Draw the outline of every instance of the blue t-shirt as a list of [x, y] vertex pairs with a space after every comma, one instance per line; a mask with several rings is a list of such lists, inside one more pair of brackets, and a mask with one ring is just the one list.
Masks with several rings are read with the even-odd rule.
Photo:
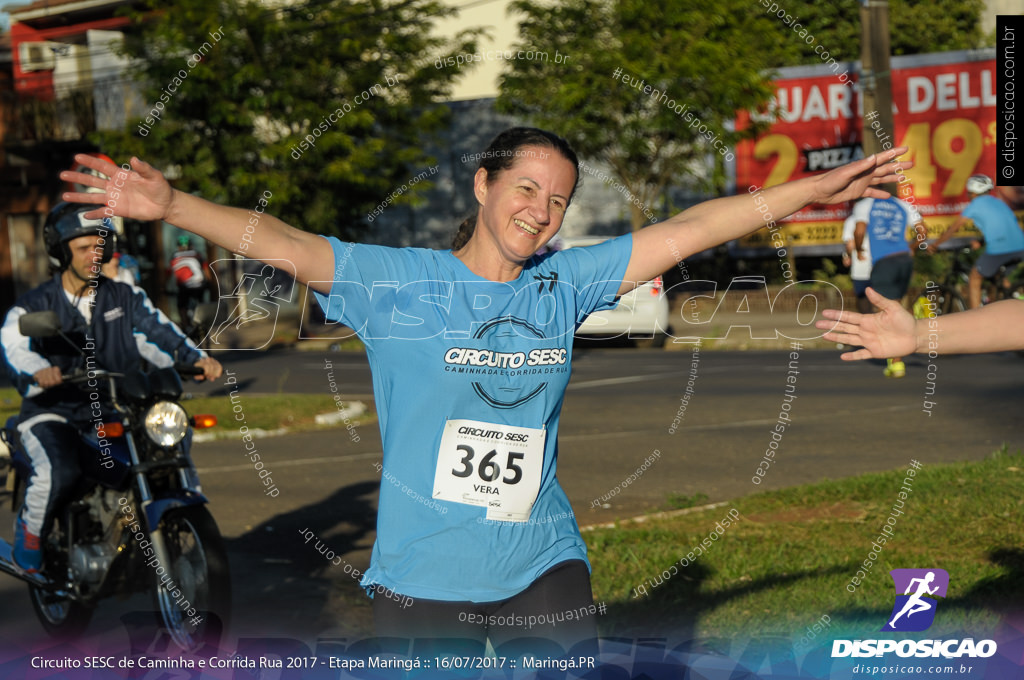
[[986, 244], [986, 254], [997, 255], [1024, 250], [1024, 234], [1013, 211], [1002, 201], [988, 194], [984, 194], [974, 198], [962, 212], [962, 216], [971, 219], [984, 236]]
[[[362, 586], [381, 585], [403, 595], [428, 599], [485, 602], [501, 600], [521, 592], [553, 565], [572, 559], [586, 559], [586, 550], [567, 497], [556, 479], [557, 431], [561, 405], [570, 376], [573, 332], [591, 311], [613, 307], [631, 252], [632, 238], [628, 235], [590, 247], [574, 248], [531, 258], [515, 282], [492, 282], [474, 274], [451, 251], [373, 246], [329, 240], [335, 256], [335, 277], [330, 296], [316, 295], [327, 317], [353, 327], [367, 348], [383, 445], [383, 464], [376, 540]], [[539, 491], [526, 522], [488, 520], [491, 508], [436, 499], [435, 474], [465, 476], [480, 485], [497, 476], [514, 484], [529, 461], [515, 460], [505, 447], [493, 456], [480, 446], [457, 463], [439, 464], [439, 453], [448, 420], [471, 420], [483, 425], [463, 429], [485, 436], [511, 426], [544, 430], [543, 459], [532, 461], [540, 476]]]
[[865, 199], [855, 204], [852, 215], [857, 222], [865, 222], [867, 226], [866, 236], [869, 240], [872, 263], [876, 263], [883, 258], [899, 253], [909, 253], [908, 229], [921, 221], [920, 215], [914, 207], [895, 197], [884, 199]]

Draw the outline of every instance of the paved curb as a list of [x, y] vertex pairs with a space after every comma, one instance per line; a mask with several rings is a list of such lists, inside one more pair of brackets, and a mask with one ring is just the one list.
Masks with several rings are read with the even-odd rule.
[[611, 522], [580, 527], [580, 532], [592, 531], [598, 529], [614, 529], [619, 527], [624, 524], [641, 524], [650, 520], [672, 518], [725, 506], [729, 503], [725, 501], [696, 507], [655, 513], [628, 518]]
[[361, 415], [366, 412], [366, 405], [362, 402], [357, 401], [355, 402], [349, 402], [345, 408], [330, 412], [316, 415], [314, 420], [318, 424], [322, 424], [326, 425], [339, 423]]

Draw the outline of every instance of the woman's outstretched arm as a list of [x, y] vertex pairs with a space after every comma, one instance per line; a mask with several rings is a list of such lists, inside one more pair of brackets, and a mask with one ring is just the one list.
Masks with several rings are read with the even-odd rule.
[[282, 260], [290, 262], [293, 268], [289, 273], [302, 283], [317, 282], [313, 288], [328, 293], [333, 279], [334, 256], [332, 250], [322, 237], [295, 228], [268, 214], [224, 206], [173, 189], [161, 173], [146, 162], [133, 157], [129, 168], [121, 167], [91, 156], [80, 154], [75, 157], [76, 162], [106, 175], [108, 179], [85, 173], [65, 171], [60, 174], [61, 179], [101, 189], [98, 193], [66, 192], [63, 197], [66, 201], [97, 205], [97, 209], [85, 215], [89, 217], [118, 216], [144, 221], [162, 220], [198, 235], [234, 253], [279, 266]]

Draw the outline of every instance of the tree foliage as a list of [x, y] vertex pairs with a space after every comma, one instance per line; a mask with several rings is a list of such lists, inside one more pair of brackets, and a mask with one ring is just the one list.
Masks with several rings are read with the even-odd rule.
[[[521, 49], [542, 50], [567, 56], [569, 61], [518, 60], [510, 62], [502, 78], [498, 109], [523, 116], [566, 137], [583, 157], [607, 162], [616, 176], [644, 206], [653, 206], [668, 185], [686, 174], [704, 179], [702, 167], [708, 155], [715, 159], [716, 181], [723, 179], [723, 151], [737, 140], [727, 123], [738, 109], [756, 108], [769, 100], [772, 91], [764, 38], [774, 29], [772, 19], [751, 11], [748, 0], [725, 0], [712, 4], [690, 0], [656, 3], [639, 0], [563, 0], [555, 4], [530, 0], [517, 0], [511, 7], [521, 18]], [[630, 206], [634, 230], [645, 222], [640, 206]]]
[[[857, 61], [860, 56], [860, 3], [856, 0], [823, 3], [810, 0], [779, 2], [732, 0], [709, 3], [686, 0], [652, 3], [641, 0], [518, 0], [510, 8], [520, 18], [521, 50], [542, 50], [567, 56], [568, 60], [518, 60], [509, 62], [502, 78], [498, 109], [528, 118], [537, 125], [555, 130], [570, 140], [583, 157], [607, 162], [615, 175], [645, 206], [653, 206], [667, 188], [686, 175], [705, 177], [708, 157], [714, 160], [711, 186], [720, 190], [725, 169], [714, 143], [715, 136], [730, 146], [738, 139], [727, 124], [737, 110], [763, 108], [773, 93], [771, 69], [790, 65], [823, 63], [814, 47], [828, 51], [837, 61]], [[979, 47], [984, 42], [979, 22], [984, 0], [890, 0], [892, 54], [908, 54]], [[649, 94], [613, 76], [617, 68], [653, 89]], [[645, 222], [640, 207], [631, 208], [633, 229]], [[668, 107], [656, 90], [686, 109], [682, 115]], [[791, 27], [798, 22], [811, 42], [801, 39]]]
[[153, 0], [147, 10], [134, 15], [134, 29], [127, 34], [124, 51], [139, 65], [134, 76], [144, 87], [144, 109], [163, 108], [159, 120], [132, 121], [124, 132], [97, 134], [102, 150], [119, 159], [133, 153], [173, 172], [177, 187], [213, 200], [243, 207], [256, 206], [259, 197], [270, 195], [268, 211], [303, 229], [353, 238], [365, 229], [365, 216], [396, 187], [432, 160], [422, 151], [424, 136], [443, 127], [447, 110], [439, 103], [447, 97], [458, 71], [433, 68], [435, 57], [475, 50], [478, 30], [465, 30], [449, 43], [431, 35], [434, 20], [450, 13], [439, 0], [314, 0], [272, 8], [251, 0], [180, 0], [169, 6]]
[[[891, 55], [906, 55], [979, 48], [987, 43], [981, 29], [980, 18], [985, 6], [984, 0], [889, 0]], [[779, 50], [774, 57], [773, 66], [820, 63], [820, 55], [814, 52], [815, 47], [820, 45], [838, 61], [859, 61], [861, 52], [861, 37], [860, 2], [856, 0], [823, 3], [812, 0], [787, 1], [776, 3], [810, 31], [816, 41], [810, 45], [797, 40], [789, 40], [790, 46], [796, 49], [795, 57], [790, 49]], [[790, 30], [779, 20], [783, 33], [780, 37], [785, 40], [792, 36]]]

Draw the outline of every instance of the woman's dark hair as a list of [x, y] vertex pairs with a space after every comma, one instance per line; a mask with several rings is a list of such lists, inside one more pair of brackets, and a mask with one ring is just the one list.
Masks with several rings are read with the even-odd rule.
[[[514, 127], [502, 132], [491, 142], [486, 151], [481, 154], [479, 167], [486, 170], [488, 183], [496, 179], [499, 173], [512, 167], [519, 155], [519, 150], [529, 146], [549, 148], [556, 151], [573, 165], [576, 170], [576, 179], [569, 197], [569, 202], [578, 186], [580, 178], [578, 157], [565, 139], [553, 133], [541, 129], [525, 127]], [[458, 250], [465, 246], [472, 236], [476, 226], [477, 212], [463, 221], [453, 239], [452, 250]]]

